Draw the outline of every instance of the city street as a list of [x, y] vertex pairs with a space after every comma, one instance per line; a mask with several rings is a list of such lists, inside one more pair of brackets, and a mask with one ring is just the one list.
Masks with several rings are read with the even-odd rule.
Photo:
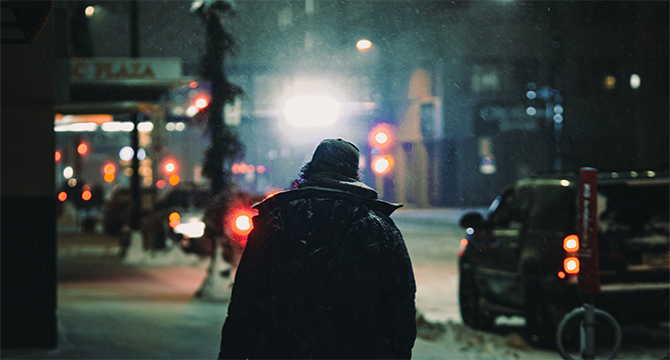
[[[172, 265], [127, 265], [120, 256], [118, 239], [97, 234], [83, 235], [61, 233], [59, 237], [58, 300], [59, 348], [51, 350], [38, 349], [3, 351], [2, 358], [69, 359], [216, 359], [221, 328], [228, 304], [204, 302], [194, 296], [206, 275], [208, 261], [181, 253], [163, 254], [171, 261]], [[464, 210], [455, 209], [427, 210], [412, 210], [400, 209], [393, 217], [405, 237], [413, 262], [418, 287], [417, 308], [427, 321], [419, 323], [419, 334], [413, 354], [414, 359], [560, 359], [556, 352], [532, 349], [526, 346], [518, 335], [522, 329], [512, 326], [500, 327], [496, 333], [474, 331], [462, 325], [458, 311], [456, 254], [461, 231], [455, 224]], [[618, 359], [661, 359], [667, 352], [667, 327], [656, 332], [658, 338], [626, 342]]]

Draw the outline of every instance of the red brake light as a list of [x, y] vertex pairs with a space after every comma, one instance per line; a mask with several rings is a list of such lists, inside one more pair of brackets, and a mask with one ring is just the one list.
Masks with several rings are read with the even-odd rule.
[[563, 246], [565, 251], [570, 252], [577, 252], [579, 249], [579, 239], [577, 235], [569, 235], [564, 238], [564, 242]]
[[580, 272], [580, 263], [578, 258], [576, 257], [569, 257], [564, 260], [564, 269], [566, 273], [571, 274], [576, 274]]
[[252, 213], [246, 210], [239, 210], [233, 215], [231, 226], [234, 233], [241, 236], [245, 236], [249, 234], [253, 228], [252, 217]]

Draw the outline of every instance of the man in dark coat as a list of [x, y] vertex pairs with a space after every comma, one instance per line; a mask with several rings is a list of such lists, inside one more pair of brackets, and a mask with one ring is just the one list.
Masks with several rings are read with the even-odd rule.
[[259, 212], [237, 271], [227, 318], [223, 327], [219, 359], [246, 358], [272, 359], [287, 358], [324, 358], [333, 359], [356, 358], [410, 358], [416, 336], [415, 303], [416, 286], [411, 263], [402, 235], [389, 216], [399, 205], [379, 200], [375, 191], [358, 180], [359, 149], [354, 145], [343, 139], [326, 139], [319, 144], [311, 161], [303, 167], [298, 188], [277, 194], [256, 205]]

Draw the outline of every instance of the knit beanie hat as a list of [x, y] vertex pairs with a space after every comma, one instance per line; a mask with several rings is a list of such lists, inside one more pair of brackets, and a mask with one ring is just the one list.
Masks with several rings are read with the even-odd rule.
[[358, 178], [358, 169], [360, 153], [358, 148], [352, 143], [339, 137], [338, 139], [326, 139], [320, 142], [316, 149], [310, 162], [303, 167], [303, 177], [307, 180], [313, 173], [320, 172], [335, 172], [351, 178]]

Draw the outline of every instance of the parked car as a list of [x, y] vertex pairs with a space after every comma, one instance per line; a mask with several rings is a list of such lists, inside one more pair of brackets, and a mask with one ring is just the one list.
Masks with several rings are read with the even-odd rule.
[[181, 185], [176, 187], [160, 198], [155, 205], [155, 209], [157, 226], [161, 231], [166, 242], [171, 242], [181, 247], [187, 252], [205, 255], [211, 252], [212, 247], [210, 242], [205, 240], [205, 224], [203, 220], [204, 214], [207, 207], [210, 202], [211, 195], [208, 187], [200, 187], [189, 184]]
[[263, 199], [261, 195], [255, 196], [242, 192], [233, 192], [229, 195], [221, 194], [214, 201], [218, 206], [211, 206], [212, 201], [209, 189], [197, 187], [179, 187], [167, 194], [156, 206], [159, 220], [167, 238], [182, 247], [184, 251], [201, 255], [211, 255], [213, 248], [212, 239], [215, 238], [224, 247], [226, 260], [233, 261], [237, 256], [229, 253], [241, 253], [246, 243], [246, 235], [252, 229], [251, 218], [254, 214], [250, 206]]
[[[499, 315], [525, 317], [527, 336], [531, 343], [537, 345], [553, 345], [557, 326], [567, 312], [582, 305], [587, 298], [578, 288], [578, 263], [570, 263], [575, 257], [575, 246], [579, 246], [577, 223], [579, 178], [574, 174], [537, 176], [520, 180], [510, 185], [493, 202], [486, 216], [478, 213], [466, 213], [459, 222], [467, 233], [459, 252], [459, 305], [464, 324], [481, 329], [491, 328]], [[600, 293], [592, 294], [595, 306], [612, 314], [621, 323], [668, 320], [670, 282], [668, 257], [670, 252], [669, 180], [667, 171], [645, 171], [641, 172], [600, 172], [597, 185], [598, 205], [598, 240]], [[563, 337], [579, 336], [568, 332]]]

